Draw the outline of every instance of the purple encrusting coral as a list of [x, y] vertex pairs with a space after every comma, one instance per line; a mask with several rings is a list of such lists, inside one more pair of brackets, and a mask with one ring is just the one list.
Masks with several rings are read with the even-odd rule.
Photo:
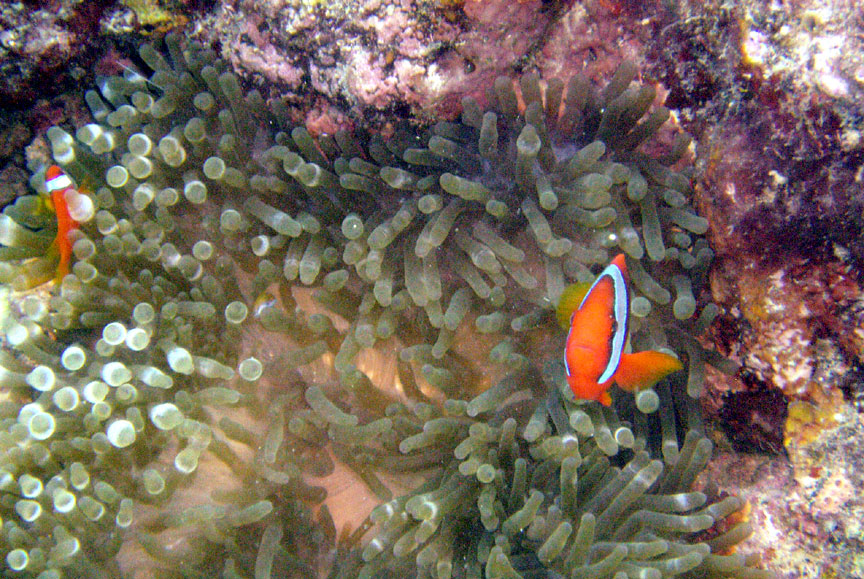
[[[501, 74], [520, 69], [526, 56], [537, 49], [537, 41], [552, 24], [559, 9], [555, 3], [492, 1], [484, 2], [375, 1], [371, 2], [239, 2], [234, 9], [217, 12], [212, 21], [224, 57], [272, 90], [288, 92], [298, 103], [309, 94], [313, 95], [314, 114], [323, 121], [331, 106], [346, 104], [359, 121], [380, 126], [391, 122], [393, 112], [408, 111], [418, 122], [457, 114], [461, 97], [470, 94], [477, 96]], [[311, 123], [311, 130], [332, 131], [334, 118], [327, 123]], [[300, 108], [310, 109], [308, 102]]]
[[[731, 476], [721, 487], [751, 496], [757, 545], [783, 540], [790, 548], [764, 551], [762, 560], [786, 577], [815, 577], [829, 562], [820, 558], [822, 540], [849, 554], [831, 563], [837, 576], [859, 574], [861, 550], [853, 515], [833, 506], [829, 523], [815, 515], [809, 523], [802, 506], [838, 480], [836, 475], [861, 461], [853, 452], [831, 455], [819, 466], [810, 458], [824, 441], [845, 434], [858, 419], [849, 407], [861, 393], [858, 369], [864, 356], [859, 269], [862, 257], [860, 189], [862, 96], [861, 21], [854, 2], [791, 2], [779, 8], [766, 1], [743, 2], [731, 8], [719, 3], [547, 2], [369, 2], [365, 3], [227, 2], [194, 16], [187, 30], [201, 39], [216, 42], [249, 84], [289, 98], [294, 116], [324, 134], [342, 126], [370, 124], [385, 131], [405, 116], [427, 120], [455, 114], [462, 95], [479, 93], [502, 72], [540, 70], [546, 79], [585, 70], [599, 80], [626, 58], [639, 61], [645, 79], [656, 82], [680, 124], [696, 137], [701, 159], [696, 179], [701, 211], [711, 222], [711, 242], [719, 257], [712, 276], [714, 300], [726, 310], [712, 331], [716, 343], [744, 366], [744, 381], [708, 375], [715, 389], [703, 402], [718, 427], [745, 426], [745, 433], [717, 433], [717, 439], [757, 451], [756, 457], [721, 456], [715, 464], [759, 462], [759, 454], [777, 452], [782, 442], [799, 476], [784, 479], [790, 494], [799, 493], [799, 503], [770, 492], [758, 468], [750, 479]], [[46, 94], [31, 71], [56, 71], [58, 63], [90, 63], [81, 50], [82, 37], [70, 35], [62, 17], [23, 6], [4, 15], [18, 38], [47, 39], [53, 26], [61, 42], [47, 52], [10, 50], [3, 56], [3, 78], [21, 103]], [[101, 28], [110, 40], [109, 22], [119, 23], [126, 7], [119, 3], [102, 15]], [[2, 159], [13, 181], [22, 161], [12, 152]], [[861, 489], [860, 481], [847, 475], [838, 487]], [[771, 472], [782, 472], [785, 458], [770, 458]], [[29, 135], [20, 122], [5, 134]], [[718, 481], [734, 471], [716, 468]]]

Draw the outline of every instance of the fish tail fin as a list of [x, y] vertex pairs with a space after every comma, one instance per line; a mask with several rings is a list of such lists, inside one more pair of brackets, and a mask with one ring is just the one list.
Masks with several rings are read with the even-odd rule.
[[652, 386], [668, 375], [683, 368], [681, 361], [676, 357], [662, 352], [649, 350], [630, 354], [622, 354], [620, 363], [613, 378], [620, 388], [630, 391], [638, 391]]
[[[70, 273], [71, 254], [66, 255], [61, 246], [61, 241], [56, 236], [54, 240], [48, 248], [45, 254], [45, 258], [52, 261], [56, 260], [57, 262], [53, 279], [58, 285], [66, 275]], [[49, 279], [42, 280], [42, 284]]]
[[56, 272], [54, 278], [55, 283], [60, 284], [65, 277], [70, 273], [70, 266], [69, 261], [61, 258], [57, 266]]

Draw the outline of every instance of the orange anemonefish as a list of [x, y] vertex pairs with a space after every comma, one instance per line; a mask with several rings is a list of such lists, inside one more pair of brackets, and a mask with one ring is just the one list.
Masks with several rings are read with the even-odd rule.
[[565, 289], [557, 309], [559, 322], [565, 321], [569, 315], [569, 329], [565, 349], [565, 364], [568, 383], [577, 399], [595, 400], [606, 406], [611, 405], [611, 397], [607, 391], [613, 381], [625, 390], [634, 391], [649, 387], [672, 372], [682, 369], [682, 363], [674, 356], [656, 351], [646, 351], [635, 353], [623, 353], [628, 337], [629, 294], [627, 269], [624, 255], [619, 253], [586, 290], [584, 284], [575, 284]]
[[56, 270], [55, 281], [60, 282], [70, 271], [72, 252], [72, 243], [69, 239], [68, 234], [78, 227], [78, 223], [72, 218], [66, 198], [67, 191], [77, 191], [71, 178], [57, 165], [52, 165], [47, 168], [45, 175], [45, 185], [50, 197], [57, 220], [57, 233], [52, 246], [59, 252], [59, 262]]

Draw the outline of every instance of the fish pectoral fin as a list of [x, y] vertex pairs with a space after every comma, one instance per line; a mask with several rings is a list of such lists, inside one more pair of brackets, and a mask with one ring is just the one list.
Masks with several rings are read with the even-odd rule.
[[628, 354], [622, 354], [620, 363], [613, 378], [620, 388], [630, 391], [636, 391], [651, 387], [666, 376], [683, 368], [681, 361], [677, 357], [664, 353], [650, 350]]
[[563, 290], [556, 308], [556, 318], [560, 326], [565, 329], [569, 329], [572, 313], [577, 310], [591, 286], [591, 282], [582, 282], [572, 284]]
[[604, 391], [599, 395], [598, 400], [602, 405], [607, 406], [607, 407], [611, 405], [612, 400], [610, 395], [608, 391]]

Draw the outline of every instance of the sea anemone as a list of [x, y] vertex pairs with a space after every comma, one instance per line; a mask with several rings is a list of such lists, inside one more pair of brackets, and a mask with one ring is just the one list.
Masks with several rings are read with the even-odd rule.
[[[696, 304], [713, 254], [703, 238], [708, 223], [692, 210], [690, 178], [673, 168], [690, 146], [682, 135], [663, 153], [647, 154], [645, 144], [667, 120], [668, 110], [654, 106], [655, 90], [634, 82], [636, 69], [625, 63], [599, 93], [587, 80], [499, 79], [487, 95], [488, 110], [466, 97], [461, 120], [419, 129], [401, 125], [390, 138], [345, 132], [313, 138], [304, 126], [289, 128], [284, 104], [244, 90], [211, 50], [167, 36], [166, 55], [147, 43], [138, 53], [151, 72], [103, 78], [85, 96], [95, 119], [72, 135], [55, 126], [47, 132], [55, 162], [90, 191], [75, 209], [73, 272], [47, 293], [4, 294], [1, 321], [7, 348], [0, 353], [5, 400], [0, 478], [6, 566], [20, 576], [84, 576], [130, 568], [126, 529], [163, 573], [268, 577], [330, 569], [334, 576], [566, 576], [759, 576], [741, 555], [721, 555], [750, 532], [745, 523], [705, 541], [698, 535], [743, 506], [737, 498], [711, 503], [689, 487], [711, 454], [697, 409], [706, 361], [723, 362], [695, 340], [718, 310]], [[568, 281], [589, 281], [614, 252], [626, 252], [633, 283], [631, 335], [637, 349], [673, 347], [687, 362], [687, 375], [633, 395], [617, 392], [615, 410], [574, 401], [565, 389], [559, 356], [563, 335], [554, 323], [553, 307]], [[3, 210], [0, 279], [21, 289], [52, 264], [39, 256], [54, 235], [53, 224], [28, 196]], [[321, 481], [339, 465], [351, 469], [380, 500], [365, 524], [338, 540]], [[211, 456], [229, 473], [234, 484], [210, 488], [196, 471]], [[385, 479], [407, 472], [424, 474], [419, 488], [395, 500]], [[369, 361], [376, 356], [390, 363], [389, 374]], [[43, 190], [42, 172], [35, 170], [32, 186]]]

